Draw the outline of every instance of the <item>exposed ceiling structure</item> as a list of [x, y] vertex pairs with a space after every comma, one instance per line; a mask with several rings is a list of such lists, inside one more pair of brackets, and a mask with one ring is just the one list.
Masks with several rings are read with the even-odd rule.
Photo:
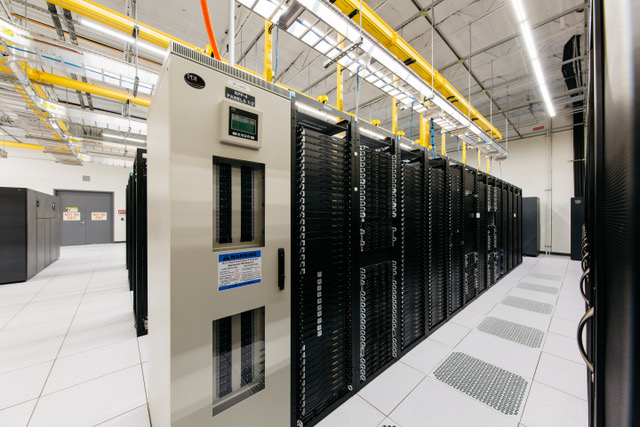
[[[0, 70], [0, 140], [13, 145], [28, 143], [41, 146], [59, 161], [72, 164], [88, 161], [118, 165], [128, 165], [137, 148], [146, 146], [146, 118], [164, 56], [162, 49], [146, 41], [135, 42], [130, 35], [43, 0], [0, 0], [0, 13], [5, 63]], [[499, 146], [504, 147], [507, 141], [546, 132], [550, 127], [546, 109], [511, 0], [372, 0], [366, 3], [447, 80], [503, 136]], [[570, 122], [567, 118], [582, 108], [576, 102], [584, 99], [586, 76], [582, 75], [576, 88], [568, 89], [562, 71], [564, 45], [576, 35], [580, 36], [581, 70], [587, 70], [584, 54], [586, 4], [580, 0], [522, 0], [556, 115], [558, 123]], [[336, 64], [324, 68], [327, 56], [292, 35], [290, 31], [278, 27], [273, 30], [276, 81], [315, 97], [327, 94], [329, 104], [336, 105]], [[100, 0], [99, 4], [203, 49], [208, 42], [199, 1], [157, 0]], [[355, 66], [344, 70], [344, 109], [367, 120], [379, 119], [382, 127], [391, 129], [392, 97], [362, 71], [355, 75]], [[259, 74], [263, 74], [264, 52], [264, 18], [248, 9], [256, 9], [258, 1], [235, 2], [235, 62]], [[223, 60], [228, 57], [228, 0], [208, 0], [213, 27]], [[416, 140], [419, 134], [419, 106], [411, 113], [418, 91], [414, 91], [400, 106], [398, 129]], [[332, 34], [332, 29], [323, 21], [313, 21], [323, 34]], [[295, 0], [270, 1], [285, 11]], [[375, 58], [369, 58], [365, 68], [378, 69]], [[457, 139], [449, 134], [448, 145], [455, 148]], [[314, 19], [306, 10], [301, 21], [308, 22]], [[350, 23], [357, 29], [358, 21], [356, 16]], [[28, 63], [26, 69], [16, 65]], [[67, 3], [85, 3], [79, 0]], [[315, 0], [300, 2], [312, 4]]]

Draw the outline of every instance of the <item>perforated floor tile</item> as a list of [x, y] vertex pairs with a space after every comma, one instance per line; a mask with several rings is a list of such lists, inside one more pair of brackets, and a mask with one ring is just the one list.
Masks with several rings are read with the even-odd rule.
[[437, 379], [454, 388], [482, 402], [507, 415], [518, 415], [528, 384], [524, 378], [493, 365], [459, 352], [454, 352], [434, 371], [434, 375]]
[[533, 348], [541, 348], [544, 332], [538, 329], [527, 326], [517, 323], [493, 317], [487, 317], [478, 325], [477, 329], [483, 332], [520, 344]]
[[562, 281], [563, 276], [559, 275], [557, 275], [542, 273], [534, 272], [530, 272], [526, 274], [528, 276], [545, 279], [550, 280], [558, 281]]
[[520, 282], [515, 286], [518, 288], [538, 292], [558, 295], [559, 289], [554, 287], [531, 283], [525, 282]]
[[502, 304], [510, 306], [517, 308], [539, 313], [546, 314], [551, 314], [553, 307], [553, 305], [533, 300], [517, 297], [507, 296], [502, 300]]

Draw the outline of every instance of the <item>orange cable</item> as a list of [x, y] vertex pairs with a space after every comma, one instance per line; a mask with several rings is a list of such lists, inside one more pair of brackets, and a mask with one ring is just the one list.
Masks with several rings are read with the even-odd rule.
[[214, 33], [212, 27], [208, 7], [207, 0], [201, 0], [200, 2], [203, 14], [203, 16], [208, 36], [210, 42], [212, 47], [214, 57], [218, 60], [222, 60], [221, 59], [215, 39]]

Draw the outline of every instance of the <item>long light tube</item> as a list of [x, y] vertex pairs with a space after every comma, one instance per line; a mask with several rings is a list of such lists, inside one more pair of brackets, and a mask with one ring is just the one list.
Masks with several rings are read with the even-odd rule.
[[527, 20], [526, 14], [521, 0], [512, 0], [512, 2], [520, 28], [521, 34], [524, 41], [533, 70], [542, 96], [545, 102], [547, 112], [550, 117], [554, 117], [556, 113], [552, 103], [542, 69], [530, 26]]

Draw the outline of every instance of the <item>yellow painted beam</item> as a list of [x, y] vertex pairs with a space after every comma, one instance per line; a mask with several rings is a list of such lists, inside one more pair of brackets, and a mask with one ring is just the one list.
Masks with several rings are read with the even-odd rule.
[[[50, 2], [63, 8], [123, 32], [129, 35], [133, 32], [135, 21], [125, 15], [90, 0], [51, 0]], [[139, 38], [166, 49], [172, 40], [203, 53], [205, 52], [203, 49], [179, 39], [145, 24], [138, 22], [139, 30]]]
[[462, 161], [466, 166], [466, 141], [463, 141], [462, 146]]
[[441, 138], [441, 153], [444, 157], [446, 154], [445, 144], [446, 142], [446, 134], [444, 133], [442, 133]]
[[[337, 86], [336, 90], [337, 94], [337, 99], [336, 104], [338, 109], [341, 111], [343, 110], [343, 73], [344, 67], [340, 63], [336, 63], [337, 65]], [[341, 43], [340, 46], [340, 50], [343, 50], [345, 44]]]
[[[124, 102], [129, 100], [134, 104], [149, 107], [150, 103], [150, 99], [141, 97], [134, 97], [127, 93], [80, 81], [73, 79], [28, 68], [27, 73], [28, 78], [33, 81], [43, 83], [48, 83], [54, 85], [76, 90]], [[6, 67], [0, 67], [0, 71], [11, 73], [10, 69]]]
[[271, 24], [269, 20], [265, 20], [265, 28], [264, 32], [265, 36], [264, 49], [264, 72], [263, 76], [267, 82], [272, 82], [274, 77], [272, 59], [272, 51], [273, 47], [272, 40], [272, 33], [271, 29], [273, 24]]
[[[482, 129], [493, 136], [494, 140], [502, 140], [502, 135], [485, 117], [479, 114], [475, 108], [436, 70], [406, 41], [401, 37], [365, 3], [358, 0], [336, 0], [333, 4], [358, 24], [362, 18], [362, 28], [395, 55], [400, 60], [404, 62], [408, 60], [414, 61], [408, 66], [415, 71], [429, 84], [433, 81], [434, 89], [439, 91], [443, 96], [451, 101], [465, 116], [469, 116]], [[362, 4], [362, 11], [360, 11], [360, 4]]]
[[425, 119], [421, 114], [420, 116], [420, 137], [419, 142], [420, 140], [420, 145], [427, 147], [428, 146], [427, 141], [428, 138], [427, 123]]
[[0, 145], [2, 146], [19, 148], [30, 149], [40, 150], [43, 151], [44, 147], [35, 144], [21, 143], [10, 141], [0, 141]]
[[[397, 124], [398, 118], [398, 103], [397, 99], [392, 97], [392, 131], [394, 135], [397, 134], [398, 128]], [[393, 76], [395, 86], [398, 86], [398, 81], [396, 77], [397, 76]]]

